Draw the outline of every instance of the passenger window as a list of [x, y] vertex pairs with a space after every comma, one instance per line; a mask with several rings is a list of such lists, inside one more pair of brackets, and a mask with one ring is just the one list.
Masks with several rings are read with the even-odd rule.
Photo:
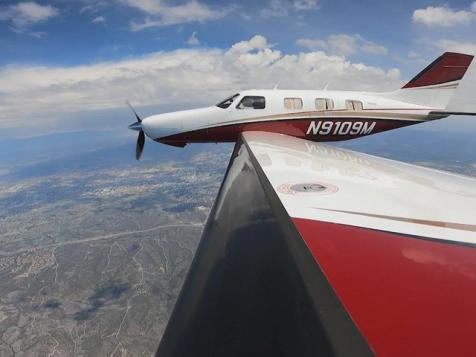
[[363, 104], [361, 101], [351, 100], [346, 100], [346, 109], [350, 111], [362, 111], [363, 109]]
[[284, 105], [285, 109], [302, 109], [303, 107], [303, 102], [301, 98], [284, 98]]
[[315, 106], [317, 110], [333, 110], [334, 108], [334, 103], [332, 99], [326, 98], [316, 98], [315, 101]]
[[265, 107], [265, 97], [259, 96], [245, 96], [236, 107], [238, 109], [264, 109]]

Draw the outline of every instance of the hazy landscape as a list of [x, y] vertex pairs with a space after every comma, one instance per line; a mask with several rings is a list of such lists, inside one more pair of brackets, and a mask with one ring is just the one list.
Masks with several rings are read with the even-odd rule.
[[[11, 139], [0, 141], [0, 337], [0, 356], [149, 356], [155, 352], [199, 240], [202, 228], [216, 195], [232, 150], [232, 145], [193, 145], [183, 149], [171, 148], [147, 141], [143, 161], [137, 162], [133, 159], [134, 133], [85, 132], [58, 134], [26, 139]], [[476, 176], [476, 141], [473, 133], [436, 131], [410, 128], [338, 144], [343, 147], [468, 175]]]
[[148, 145], [149, 153], [139, 164], [133, 160], [134, 137], [111, 139], [103, 149], [105, 135], [98, 133], [74, 133], [3, 143], [5, 152], [13, 143], [18, 151], [2, 157], [2, 176], [0, 180], [0, 329], [1, 333], [0, 356], [68, 356], [149, 355], [155, 351], [199, 240], [201, 231], [225, 170], [231, 146], [211, 146], [188, 148], [184, 150]]

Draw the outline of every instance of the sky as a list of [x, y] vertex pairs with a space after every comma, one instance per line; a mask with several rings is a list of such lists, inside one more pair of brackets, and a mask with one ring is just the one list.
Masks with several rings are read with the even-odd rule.
[[144, 114], [209, 105], [241, 89], [254, 88], [272, 88], [279, 80], [281, 88], [320, 89], [327, 85], [331, 89], [356, 90], [395, 90], [446, 50], [476, 54], [476, 1], [289, 0], [242, 1], [170, 0], [54, 0], [16, 1], [0, 0], [0, 138], [32, 136], [64, 131], [87, 130], [106, 130], [118, 127], [133, 119], [124, 103], [127, 98]]

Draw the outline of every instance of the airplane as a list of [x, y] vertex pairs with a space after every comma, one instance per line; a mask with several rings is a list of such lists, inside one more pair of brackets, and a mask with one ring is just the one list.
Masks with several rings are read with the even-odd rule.
[[156, 353], [156, 357], [195, 356], [465, 356], [475, 355], [474, 335], [476, 325], [476, 179], [338, 148], [320, 142], [345, 140], [454, 115], [476, 115], [476, 110], [459, 111], [452, 99], [474, 57], [465, 54], [445, 53], [399, 90], [389, 93], [371, 93], [336, 91], [260, 90], [242, 91], [212, 107], [157, 115], [142, 119], [136, 114], [137, 121], [130, 128], [139, 131], [136, 158], [140, 158], [146, 136], [161, 143], [178, 146], [198, 142], [236, 142], [226, 173], [202, 234], [196, 253]]
[[274, 132], [318, 142], [346, 140], [455, 115], [474, 115], [474, 113], [462, 112], [452, 109], [451, 100], [473, 59], [471, 55], [447, 52], [438, 58], [400, 89], [389, 93], [323, 90], [247, 90], [237, 93], [210, 107], [159, 114], [142, 119], [130, 105], [137, 121], [128, 127], [139, 132], [136, 148], [136, 159], [140, 159], [144, 147], [145, 135], [157, 142], [179, 147], [184, 147], [187, 143], [226, 142], [236, 142], [241, 132], [252, 131]]

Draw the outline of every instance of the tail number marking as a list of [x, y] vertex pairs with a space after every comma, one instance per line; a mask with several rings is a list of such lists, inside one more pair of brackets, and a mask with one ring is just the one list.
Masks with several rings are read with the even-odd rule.
[[311, 121], [311, 122], [305, 135], [366, 135], [371, 134], [374, 128], [375, 128], [376, 122], [364, 122], [358, 121], [352, 122], [330, 121]]

